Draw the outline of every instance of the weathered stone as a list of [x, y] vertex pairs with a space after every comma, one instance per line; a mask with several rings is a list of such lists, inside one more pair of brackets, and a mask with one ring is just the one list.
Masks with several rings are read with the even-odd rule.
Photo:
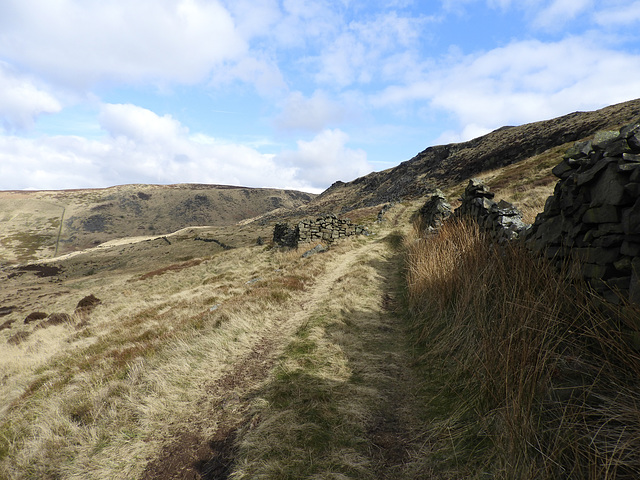
[[635, 257], [640, 255], [640, 243], [625, 241], [621, 244], [620, 253], [623, 255], [627, 255], [631, 257]]
[[576, 159], [586, 157], [592, 149], [591, 141], [586, 141], [584, 142], [576, 142], [573, 146], [568, 149], [564, 155], [564, 160], [571, 159]]
[[582, 221], [585, 223], [595, 224], [604, 223], [615, 223], [620, 221], [618, 210], [612, 205], [604, 205], [599, 207], [589, 208], [582, 217]]
[[618, 159], [616, 158], [606, 157], [598, 161], [595, 165], [584, 172], [579, 174], [575, 176], [576, 184], [579, 188], [580, 187], [594, 180], [597, 175], [603, 170], [608, 167], [612, 163], [617, 163]]
[[626, 179], [618, 174], [617, 169], [619, 165], [610, 164], [607, 169], [603, 171], [591, 189], [591, 201], [590, 206], [595, 207], [605, 205], [622, 205], [629, 201], [624, 187], [627, 183]]
[[624, 161], [634, 163], [640, 163], [640, 154], [626, 153], [625, 152], [622, 156]]
[[617, 271], [627, 273], [631, 273], [632, 262], [630, 257], [625, 256], [613, 263], [614, 267]]
[[327, 251], [327, 250], [323, 245], [319, 244], [314, 247], [314, 248], [307, 251], [302, 254], [302, 258], [306, 258], [313, 255]]
[[623, 229], [626, 234], [633, 234], [640, 233], [640, 197], [631, 208], [625, 209], [622, 215], [622, 225]]
[[619, 258], [619, 249], [613, 249], [599, 248], [574, 248], [572, 251], [573, 255], [579, 260], [587, 263], [601, 265], [612, 264]]
[[607, 145], [606, 149], [604, 151], [604, 155], [608, 157], [616, 157], [621, 156], [625, 153], [631, 153], [632, 151], [626, 139], [622, 138], [619, 138]]
[[601, 131], [596, 133], [592, 142], [592, 149], [598, 149], [603, 150], [613, 141], [619, 138], [620, 134], [618, 131]]
[[561, 179], [564, 179], [575, 172], [575, 167], [570, 164], [566, 161], [564, 161], [552, 169], [552, 174]]
[[606, 235], [608, 236], [603, 236], [596, 238], [592, 241], [592, 245], [596, 247], [610, 248], [611, 247], [620, 247], [625, 239], [625, 235]]
[[585, 263], [581, 265], [582, 274], [585, 278], [594, 279], [605, 279], [611, 277], [615, 270], [613, 266], [611, 265], [593, 264]]

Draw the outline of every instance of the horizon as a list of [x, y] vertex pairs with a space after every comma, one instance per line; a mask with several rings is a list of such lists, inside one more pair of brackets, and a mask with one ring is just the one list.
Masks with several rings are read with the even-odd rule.
[[342, 0], [238, 0], [144, 0], [132, 5], [121, 0], [106, 4], [71, 0], [41, 5], [31, 0], [9, 0], [0, 7], [0, 191], [94, 189], [136, 184], [158, 185], [193, 184], [288, 189], [320, 194], [335, 181], [346, 181], [395, 166], [431, 146], [466, 141], [505, 126], [520, 125], [628, 101], [640, 97], [640, 38], [632, 28], [640, 23], [640, 1], [595, 0], [443, 0], [425, 5], [417, 1], [369, 2]]

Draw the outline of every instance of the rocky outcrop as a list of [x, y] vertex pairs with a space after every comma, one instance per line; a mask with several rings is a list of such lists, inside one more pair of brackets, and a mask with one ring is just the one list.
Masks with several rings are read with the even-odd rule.
[[553, 173], [560, 178], [553, 195], [547, 200], [544, 211], [536, 219], [528, 241], [536, 251], [545, 252], [546, 256], [559, 263], [571, 257], [579, 261], [582, 274], [593, 287], [613, 302], [618, 301], [618, 295], [628, 296], [634, 303], [640, 303], [640, 121], [616, 131], [599, 132], [591, 141], [577, 143], [565, 154], [563, 162], [553, 169]]

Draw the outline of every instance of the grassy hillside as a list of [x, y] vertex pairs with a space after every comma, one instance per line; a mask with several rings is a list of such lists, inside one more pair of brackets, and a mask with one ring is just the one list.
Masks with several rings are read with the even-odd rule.
[[[384, 185], [379, 197], [360, 190], [379, 174], [333, 188], [311, 201], [284, 191], [291, 208], [270, 212], [272, 191], [245, 193], [240, 189], [127, 186], [105, 191], [66, 192], [64, 220], [52, 192], [33, 192], [4, 215], [9, 227], [18, 215], [29, 238], [2, 240], [14, 259], [55, 254], [51, 240], [64, 224], [92, 248], [27, 265], [2, 265], [0, 275], [0, 478], [17, 479], [228, 479], [414, 479], [501, 478], [626, 479], [640, 476], [640, 416], [638, 412], [640, 357], [593, 294], [571, 280], [571, 270], [560, 274], [518, 249], [494, 250], [473, 224], [452, 224], [437, 236], [426, 238], [412, 229], [411, 218], [425, 200], [418, 192], [393, 205], [377, 223], [377, 213], [387, 201]], [[560, 162], [570, 132], [548, 147], [545, 137], [531, 142], [546, 146], [502, 167], [490, 162], [471, 169], [501, 197], [518, 204], [532, 221], [556, 183], [550, 169]], [[337, 241], [324, 253], [302, 258], [313, 243], [285, 252], [269, 246], [274, 221], [343, 210], [374, 234]], [[175, 209], [188, 204], [181, 217], [215, 225], [137, 231], [141, 219], [174, 228]], [[228, 207], [212, 213], [195, 198], [229, 194]], [[441, 184], [452, 200], [463, 191], [466, 180], [462, 174]], [[637, 307], [628, 307], [615, 314], [632, 326], [640, 316]], [[438, 171], [427, 170], [402, 186], [429, 177], [429, 185], [437, 184]], [[471, 143], [449, 148], [471, 156]], [[609, 110], [629, 113], [634, 102]], [[485, 148], [491, 135], [475, 143]], [[246, 208], [237, 215], [230, 205]], [[393, 184], [393, 174], [380, 184]]]
[[60, 254], [91, 247], [110, 240], [126, 237], [164, 235], [190, 226], [228, 226], [276, 210], [294, 210], [310, 201], [314, 195], [296, 191], [188, 184], [176, 185], [126, 185], [102, 189], [55, 191], [0, 191], [0, 221], [3, 227], [0, 233], [0, 264], [50, 258]]

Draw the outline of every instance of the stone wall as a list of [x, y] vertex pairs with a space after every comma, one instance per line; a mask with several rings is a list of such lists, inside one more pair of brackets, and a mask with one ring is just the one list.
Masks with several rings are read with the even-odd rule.
[[591, 284], [611, 301], [617, 302], [616, 289], [635, 303], [640, 302], [640, 122], [623, 127], [619, 132], [600, 132], [590, 141], [577, 143], [565, 154], [563, 162], [554, 168], [553, 172], [559, 179], [552, 196], [547, 200], [544, 211], [538, 215], [527, 240], [532, 248], [559, 262], [569, 258], [576, 258], [580, 263], [582, 274]]
[[354, 235], [369, 234], [368, 229], [364, 226], [352, 224], [349, 219], [341, 219], [332, 214], [324, 217], [314, 219], [306, 219], [292, 227], [285, 223], [276, 224], [274, 228], [274, 235], [273, 240], [276, 245], [296, 248], [299, 242], [324, 241], [330, 243], [339, 239]]
[[[461, 201], [461, 206], [455, 210], [454, 217], [470, 216], [499, 243], [522, 238], [530, 248], [557, 263], [577, 259], [583, 277], [596, 290], [613, 303], [619, 303], [621, 295], [634, 303], [640, 303], [640, 122], [626, 126], [616, 132], [600, 132], [590, 141], [577, 143], [566, 153], [562, 162], [552, 170], [559, 179], [553, 195], [548, 198], [543, 212], [538, 215], [533, 226], [522, 222], [520, 212], [511, 204], [505, 201], [495, 202], [488, 188], [476, 180], [470, 180]], [[435, 205], [433, 196], [425, 205]]]
[[323, 241], [332, 242], [338, 239], [354, 235], [365, 234], [369, 231], [363, 226], [352, 224], [349, 219], [341, 219], [332, 214], [314, 220], [308, 219], [299, 222], [297, 226], [299, 230], [300, 234], [299, 238], [301, 242], [312, 241]]
[[454, 212], [454, 217], [461, 217], [465, 216], [474, 218], [483, 230], [489, 234], [491, 238], [500, 243], [521, 238], [526, 234], [530, 226], [522, 221], [522, 214], [514, 205], [503, 200], [497, 202], [493, 200], [495, 194], [490, 192], [488, 187], [475, 179], [471, 179], [468, 184], [461, 199], [461, 205]]

